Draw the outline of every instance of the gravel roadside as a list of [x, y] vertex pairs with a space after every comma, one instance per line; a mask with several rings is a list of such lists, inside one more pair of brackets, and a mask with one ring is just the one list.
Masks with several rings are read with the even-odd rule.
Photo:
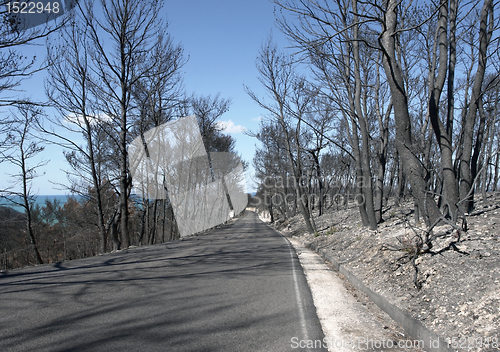
[[[405, 335], [404, 330], [398, 325], [384, 312], [379, 309], [368, 297], [353, 286], [327, 262], [314, 251], [306, 247], [299, 241], [293, 238], [289, 238], [297, 253], [306, 276], [323, 330], [326, 338], [320, 343], [329, 350], [342, 352], [353, 351], [403, 351], [412, 352], [423, 351], [418, 347], [418, 343]], [[317, 346], [319, 342], [310, 342], [310, 346]]]

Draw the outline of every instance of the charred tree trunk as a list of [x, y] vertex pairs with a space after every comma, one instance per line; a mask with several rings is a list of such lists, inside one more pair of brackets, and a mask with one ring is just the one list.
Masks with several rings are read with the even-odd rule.
[[352, 47], [353, 45], [354, 67], [354, 74], [356, 85], [354, 99], [355, 110], [361, 133], [362, 141], [361, 154], [360, 152], [361, 160], [363, 181], [362, 184], [362, 193], [364, 197], [365, 208], [367, 215], [368, 225], [372, 231], [377, 229], [377, 222], [374, 209], [373, 190], [372, 177], [370, 163], [370, 139], [365, 115], [363, 113], [361, 106], [361, 91], [362, 85], [360, 71], [360, 63], [358, 27], [357, 0], [353, 0], [352, 4], [354, 16], [353, 38]]
[[[453, 116], [453, 84], [456, 55], [455, 54], [454, 29], [454, 16], [456, 16], [456, 10], [453, 5], [450, 12], [450, 25], [452, 34], [450, 40], [450, 68], [447, 67], [448, 59], [448, 42], [447, 33], [448, 7], [445, 1], [440, 6], [437, 31], [438, 31], [437, 41], [439, 46], [439, 65], [437, 77], [434, 79], [434, 72], [431, 72], [433, 83], [431, 87], [428, 108], [430, 120], [438, 143], [441, 154], [441, 161], [443, 172], [443, 190], [444, 202], [447, 206], [454, 222], [457, 218], [458, 188], [453, 162], [452, 130]], [[445, 127], [439, 117], [439, 107], [441, 94], [445, 84], [447, 72], [449, 73], [448, 78], [448, 106], [447, 123]], [[434, 47], [434, 51], [438, 48]]]
[[383, 51], [383, 63], [390, 89], [393, 101], [396, 131], [396, 146], [403, 165], [403, 171], [411, 186], [411, 192], [424, 216], [426, 225], [431, 226], [441, 215], [431, 193], [426, 191], [426, 173], [414, 150], [413, 145], [411, 129], [411, 121], [408, 108], [407, 94], [404, 85], [404, 81], [402, 71], [396, 53], [396, 29], [398, 21], [397, 17], [399, 1], [395, 0], [389, 0], [387, 4], [387, 9], [385, 13], [385, 25], [384, 30], [379, 39], [381, 47]]
[[471, 168], [473, 144], [473, 136], [476, 117], [481, 97], [482, 86], [486, 69], [487, 54], [487, 50], [492, 34], [492, 29], [493, 24], [491, 20], [489, 24], [490, 30], [488, 30], [488, 19], [493, 13], [493, 0], [485, 0], [480, 15], [479, 50], [478, 65], [472, 90], [470, 103], [463, 128], [463, 138], [462, 143], [463, 147], [461, 155], [459, 168], [460, 176], [459, 192], [461, 204], [460, 207], [464, 213], [468, 213], [472, 211], [474, 203], [473, 196], [469, 194], [474, 180]]

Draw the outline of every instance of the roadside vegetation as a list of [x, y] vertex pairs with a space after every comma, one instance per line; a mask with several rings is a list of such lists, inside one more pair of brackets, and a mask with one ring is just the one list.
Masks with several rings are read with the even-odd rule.
[[[165, 9], [163, 1], [151, 0], [135, 1], [81, 0], [65, 15], [44, 25], [26, 29], [6, 12], [0, 14], [0, 87], [2, 114], [0, 126], [0, 164], [13, 166], [16, 171], [2, 184], [0, 216], [0, 269], [5, 270], [22, 266], [84, 257], [140, 245], [169, 241], [180, 237], [169, 199], [154, 200], [134, 197], [127, 147], [131, 141], [153, 128], [195, 113], [207, 152], [236, 152], [234, 138], [222, 132], [218, 119], [230, 109], [231, 101], [217, 94], [204, 96], [187, 93], [183, 86], [183, 68], [188, 59], [181, 45], [176, 43], [163, 16]], [[36, 205], [36, 184], [40, 169], [50, 157], [45, 150], [48, 144], [63, 146], [67, 164], [60, 167], [66, 170], [68, 182], [57, 186], [73, 196], [64, 204], [49, 200], [43, 205]], [[39, 71], [46, 71], [47, 77], [45, 84], [46, 101], [31, 101], [18, 98], [16, 90], [22, 80]], [[24, 57], [21, 50], [30, 44], [44, 45], [47, 49], [47, 59], [41, 64], [32, 57]], [[8, 207], [13, 205], [19, 213]]]

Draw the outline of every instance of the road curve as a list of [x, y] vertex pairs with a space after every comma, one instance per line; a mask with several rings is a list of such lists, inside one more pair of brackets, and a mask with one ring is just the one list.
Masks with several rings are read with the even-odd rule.
[[306, 350], [299, 347], [307, 345], [306, 341], [320, 341], [323, 336], [310, 291], [294, 250], [286, 239], [260, 221], [255, 213], [247, 212], [245, 216], [222, 228], [204, 234], [165, 244], [131, 249], [102, 256], [18, 270], [0, 276], [0, 351], [283, 351]]

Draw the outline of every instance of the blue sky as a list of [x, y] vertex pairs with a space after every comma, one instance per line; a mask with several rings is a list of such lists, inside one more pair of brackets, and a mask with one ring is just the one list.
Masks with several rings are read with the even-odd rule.
[[[255, 64], [259, 49], [271, 32], [276, 43], [281, 47], [286, 47], [288, 42], [275, 26], [273, 10], [275, 5], [268, 0], [239, 1], [233, 0], [190, 0], [178, 1], [166, 0], [163, 15], [169, 22], [169, 30], [175, 43], [181, 43], [189, 60], [183, 68], [185, 89], [188, 94], [193, 93], [200, 95], [213, 95], [220, 93], [221, 98], [229, 98], [233, 101], [230, 110], [220, 118], [227, 123], [229, 133], [236, 139], [236, 149], [251, 166], [257, 140], [243, 134], [242, 129], [256, 130], [259, 124], [259, 117], [264, 113], [244, 91], [243, 85], [247, 85], [260, 96], [265, 95], [257, 79], [258, 74]], [[57, 189], [51, 182], [66, 183], [66, 176], [62, 170], [67, 168], [61, 148], [54, 146], [48, 146], [42, 157], [50, 162], [41, 172], [46, 174], [34, 180], [33, 192], [41, 195], [52, 194], [65, 194], [67, 191]], [[21, 95], [40, 100], [44, 100], [43, 73], [39, 73], [23, 82]], [[24, 50], [41, 58], [45, 56], [45, 46], [35, 46]], [[1, 189], [7, 185], [5, 165], [2, 165]], [[247, 176], [251, 175], [254, 168], [250, 167]]]

